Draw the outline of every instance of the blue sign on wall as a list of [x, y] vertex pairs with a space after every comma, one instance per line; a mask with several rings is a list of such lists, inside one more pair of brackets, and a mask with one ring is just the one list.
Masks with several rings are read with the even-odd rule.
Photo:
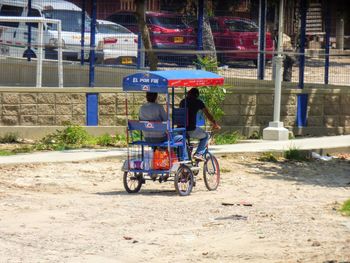
[[88, 93], [86, 96], [86, 110], [87, 114], [86, 118], [87, 126], [98, 126], [98, 93]]

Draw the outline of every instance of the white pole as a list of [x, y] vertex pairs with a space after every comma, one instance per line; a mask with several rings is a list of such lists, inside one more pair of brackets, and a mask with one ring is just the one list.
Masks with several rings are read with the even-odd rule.
[[275, 83], [274, 104], [274, 110], [273, 121], [275, 122], [279, 122], [280, 120], [280, 112], [281, 98], [282, 68], [283, 58], [282, 54], [283, 50], [283, 19], [284, 0], [280, 0], [279, 13], [279, 18], [278, 39], [277, 51], [276, 66], [276, 74]]
[[38, 50], [37, 67], [36, 86], [37, 88], [41, 88], [42, 86], [42, 72], [43, 48], [43, 22], [39, 22], [38, 39]]
[[274, 104], [273, 121], [269, 122], [269, 126], [263, 130], [263, 139], [268, 140], [288, 140], [289, 132], [286, 128], [283, 127], [283, 122], [280, 122], [281, 95], [282, 77], [282, 69], [283, 55], [282, 57], [283, 48], [282, 44], [283, 40], [283, 10], [284, 0], [280, 0], [279, 11], [279, 23], [278, 38], [277, 53], [277, 57], [275, 58], [276, 64], [275, 90], [274, 93]]
[[58, 31], [58, 76], [59, 88], [63, 88], [63, 65], [62, 50], [63, 40], [62, 42], [61, 27], [61, 21], [59, 21], [57, 25]]

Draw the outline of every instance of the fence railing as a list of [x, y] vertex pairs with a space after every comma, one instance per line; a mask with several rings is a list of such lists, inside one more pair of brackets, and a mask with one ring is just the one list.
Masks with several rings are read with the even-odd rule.
[[[329, 55], [329, 66], [325, 67], [325, 55], [313, 53], [315, 54], [305, 56], [305, 66], [303, 69], [304, 80], [300, 80], [300, 66], [298, 62], [299, 53], [286, 53], [284, 61], [284, 80], [292, 82], [299, 86], [300, 81], [307, 83], [327, 84], [336, 85], [350, 86], [350, 57], [346, 53]], [[29, 61], [25, 58], [18, 58], [11, 56], [0, 55], [0, 75], [5, 75], [0, 78], [0, 86], [38, 86], [37, 82], [33, 80], [38, 73], [34, 70], [37, 66], [38, 60]], [[119, 64], [109, 64], [101, 63], [95, 65], [95, 77], [97, 81], [97, 86], [104, 87], [117, 86], [121, 83], [110, 79], [112, 74], [116, 80], [121, 78], [129, 73], [131, 74], [138, 69], [135, 63], [125, 65]], [[218, 73], [227, 78], [258, 79], [258, 70], [254, 61], [233, 60], [228, 62], [218, 64]], [[76, 80], [88, 78], [89, 74], [88, 62], [84, 67], [77, 61], [64, 60], [63, 66], [64, 84], [65, 87], [80, 86], [88, 86], [87, 82]], [[191, 55], [187, 55], [183, 53], [172, 53], [173, 57], [164, 55], [156, 52], [161, 58], [158, 64], [158, 69], [196, 69], [196, 52], [191, 50]], [[57, 86], [58, 79], [52, 69], [57, 66], [57, 61], [43, 59], [43, 86]], [[270, 80], [274, 79], [274, 65], [273, 60], [266, 62], [264, 80]], [[23, 77], [28, 75], [32, 80], [30, 81]], [[146, 67], [139, 70], [148, 70], [146, 60]], [[328, 83], [325, 83], [326, 75]], [[216, 55], [220, 56], [220, 52]]]
[[[45, 34], [44, 25], [53, 24], [57, 26], [57, 34], [56, 43], [58, 64], [58, 87], [63, 87], [62, 45], [62, 39], [61, 20], [53, 19], [49, 19], [42, 17], [22, 17], [0, 16], [0, 21], [2, 25], [0, 27], [0, 56], [6, 55], [12, 57], [26, 57], [28, 60], [35, 59], [37, 64], [36, 77], [36, 87], [39, 88], [42, 86], [42, 81], [44, 53], [45, 42], [44, 35]], [[31, 30], [32, 26], [38, 28], [34, 37], [35, 39], [32, 44], [32, 34]], [[27, 30], [18, 30], [19, 24], [24, 24], [25, 22], [28, 26]]]

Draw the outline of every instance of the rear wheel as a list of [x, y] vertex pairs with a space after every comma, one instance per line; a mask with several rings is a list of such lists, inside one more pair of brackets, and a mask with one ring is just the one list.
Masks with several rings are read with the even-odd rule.
[[124, 172], [123, 181], [124, 186], [125, 190], [129, 193], [136, 193], [140, 191], [142, 185], [142, 181], [143, 177], [142, 178], [142, 173], [136, 173], [128, 172]]
[[177, 192], [180, 196], [186, 196], [190, 194], [192, 190], [194, 182], [194, 176], [190, 168], [186, 165], [181, 165], [175, 175], [174, 182], [175, 188]]
[[207, 153], [204, 164], [203, 169], [203, 175], [205, 184], [208, 190], [211, 191], [215, 190], [218, 188], [220, 181], [220, 171], [219, 164], [215, 156], [210, 153]]

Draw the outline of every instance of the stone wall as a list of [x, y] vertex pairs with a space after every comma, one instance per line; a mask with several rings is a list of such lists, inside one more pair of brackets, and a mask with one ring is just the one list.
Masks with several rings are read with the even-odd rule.
[[[13, 131], [17, 132], [21, 135], [35, 138], [53, 130], [69, 122], [84, 126], [86, 122], [86, 93], [99, 93], [99, 126], [91, 129], [96, 133], [121, 131], [125, 125], [125, 96], [121, 89], [103, 88], [86, 89], [80, 88], [66, 88], [62, 89], [52, 88], [37, 89], [33, 88], [0, 88], [0, 135], [6, 132]], [[322, 85], [311, 87], [307, 87], [302, 90], [293, 88], [292, 84], [283, 87], [281, 109], [281, 119], [286, 127], [297, 135], [327, 135], [350, 134], [350, 89], [346, 87], [331, 87], [326, 88]], [[240, 87], [229, 88], [223, 105], [225, 114], [221, 121], [223, 131], [229, 131], [238, 130], [247, 137], [256, 131], [261, 132], [273, 118], [273, 84], [269, 82], [241, 82]], [[295, 126], [297, 107], [297, 95], [304, 93], [309, 94], [308, 115], [308, 127], [299, 128]], [[140, 105], [145, 102], [144, 94], [134, 94], [128, 95], [129, 100], [128, 111], [130, 115], [136, 116]], [[162, 96], [160, 101], [165, 102]], [[232, 82], [232, 86], [238, 86]]]
[[58, 93], [47, 91], [24, 90], [16, 91], [16, 89], [12, 89], [12, 91], [8, 90], [1, 92], [0, 90], [0, 106], [1, 126], [52, 126], [56, 125], [59, 126], [68, 121], [76, 123], [80, 125], [85, 125], [86, 109], [86, 97], [85, 93], [75, 93], [71, 92], [67, 93]]

